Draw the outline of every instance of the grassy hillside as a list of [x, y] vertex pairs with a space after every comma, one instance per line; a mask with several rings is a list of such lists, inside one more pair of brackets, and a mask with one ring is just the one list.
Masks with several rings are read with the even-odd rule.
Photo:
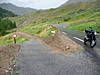
[[[69, 25], [65, 28], [75, 30], [79, 30], [83, 31], [90, 26], [92, 26], [94, 29], [99, 30], [100, 30], [100, 1], [96, 1], [94, 2], [80, 2], [71, 4], [61, 7], [55, 9], [51, 9], [43, 11], [33, 12], [33, 13], [21, 16], [14, 17], [10, 17], [9, 19], [16, 22], [17, 26], [18, 25], [26, 21], [27, 21], [27, 23], [23, 25], [19, 28], [16, 28], [16, 31], [20, 31], [25, 32], [29, 34], [35, 35], [43, 38], [47, 38], [51, 33], [50, 34], [51, 29], [50, 29], [49, 25], [59, 24], [62, 25], [66, 25], [64, 24]], [[2, 45], [6, 43], [3, 43], [4, 41], [7, 42], [6, 44], [9, 43], [9, 42], [10, 41], [4, 40], [3, 41], [3, 42], [0, 43], [1, 45], [2, 43]], [[2, 38], [4, 39], [6, 38]], [[11, 40], [10, 42], [11, 43]]]
[[[14, 41], [13, 36], [12, 38], [13, 33], [11, 33], [5, 36], [1, 37], [0, 38], [0, 46], [12, 43], [14, 43]], [[25, 37], [18, 35], [19, 36], [15, 39], [17, 40], [16, 43], [20, 43], [24, 41], [25, 41], [29, 40]]]
[[28, 29], [27, 30], [28, 33], [32, 33], [28, 31], [30, 31], [31, 30], [26, 28], [32, 27], [35, 27], [33, 26], [43, 24], [43, 26], [46, 24], [62, 24], [60, 25], [64, 24], [68, 24], [70, 25], [66, 27], [66, 28], [74, 30], [81, 30], [83, 31], [84, 29], [90, 27], [88, 26], [93, 26], [95, 30], [96, 29], [97, 29], [99, 28], [96, 28], [100, 26], [99, 22], [100, 24], [100, 19], [99, 21], [100, 15], [100, 1], [97, 1], [93, 2], [81, 2], [70, 4], [69, 5], [54, 9], [47, 10], [43, 11], [40, 11], [25, 15], [16, 17], [14, 18], [9, 18], [13, 21], [16, 21], [17, 25], [23, 23], [24, 21], [28, 21], [28, 23], [24, 25], [20, 28], [17, 29], [24, 32], [26, 32], [26, 31], [23, 30]]
[[32, 26], [28, 26], [21, 30], [23, 32], [27, 32], [25, 33], [31, 34], [37, 36], [39, 36], [43, 38], [47, 38], [50, 34], [50, 29], [46, 23], [46, 25], [44, 24], [40, 24], [38, 25]]

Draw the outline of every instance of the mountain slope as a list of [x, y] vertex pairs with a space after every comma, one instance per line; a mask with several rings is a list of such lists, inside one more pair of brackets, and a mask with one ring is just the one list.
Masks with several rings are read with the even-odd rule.
[[61, 5], [63, 6], [74, 3], [81, 2], [89, 2], [96, 1], [100, 1], [98, 0], [68, 0], [65, 4]]
[[51, 9], [43, 11], [34, 12], [26, 15], [14, 17], [9, 18], [10, 20], [15, 21], [17, 25], [22, 24], [24, 22], [28, 22], [24, 24], [20, 27], [16, 29], [16, 31], [20, 31], [25, 32], [29, 34], [35, 35], [43, 38], [47, 38], [51, 33], [50, 34], [51, 29], [50, 29], [49, 25], [56, 25], [58, 24], [63, 25], [67, 25], [67, 27], [65, 28], [75, 30], [80, 30], [84, 31], [87, 28], [91, 26], [92, 27], [94, 28], [92, 29], [100, 30], [100, 1], [97, 1], [93, 2], [82, 2], [74, 3], [67, 5], [65, 5], [65, 6], [54, 9]]
[[94, 29], [98, 30], [98, 28], [100, 25], [100, 20], [99, 22], [100, 14], [100, 1], [96, 1], [94, 2], [81, 2], [75, 3], [61, 7], [55, 9], [51, 9], [43, 11], [34, 12], [30, 14], [25, 15], [16, 17], [14, 18], [9, 18], [13, 21], [16, 21], [17, 26], [18, 25], [24, 22], [24, 21], [28, 21], [28, 23], [22, 26], [20, 27], [22, 28], [18, 28], [18, 30], [29, 33], [30, 34], [35, 34], [35, 33], [39, 35], [40, 36], [45, 34], [43, 32], [44, 28], [46, 33], [47, 29], [45, 29], [45, 24], [46, 26], [50, 25], [54, 25], [57, 24], [55, 25], [59, 24], [61, 25], [65, 24], [70, 26], [66, 28], [73, 29], [74, 27], [74, 30], [85, 30], [83, 29], [90, 27], [88, 26], [93, 26], [94, 28]]
[[17, 16], [15, 14], [10, 11], [3, 9], [0, 7], [0, 16], [1, 18], [6, 17], [12, 17]]
[[36, 9], [29, 8], [19, 7], [14, 5], [10, 3], [2, 3], [4, 4], [0, 4], [0, 7], [13, 12], [14, 13], [18, 15], [22, 15], [26, 14], [37, 11]]

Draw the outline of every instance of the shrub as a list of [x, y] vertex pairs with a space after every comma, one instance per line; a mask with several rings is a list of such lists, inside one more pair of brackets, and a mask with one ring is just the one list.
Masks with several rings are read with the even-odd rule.
[[65, 18], [64, 21], [68, 21], [72, 18]]

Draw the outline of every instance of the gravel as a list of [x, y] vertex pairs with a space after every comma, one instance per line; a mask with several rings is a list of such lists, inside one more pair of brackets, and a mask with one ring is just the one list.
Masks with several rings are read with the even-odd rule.
[[[18, 63], [20, 64], [16, 67], [16, 71], [19, 72], [19, 75], [100, 75], [100, 62], [96, 59], [90, 54], [84, 50], [81, 50], [80, 52], [69, 55], [68, 56], [61, 53], [62, 54], [55, 54], [51, 53], [47, 50], [48, 46], [45, 45], [36, 40], [31, 40], [33, 41], [27, 41], [23, 43], [19, 44], [21, 45], [20, 53], [18, 59]], [[50, 50], [55, 50], [51, 48]]]

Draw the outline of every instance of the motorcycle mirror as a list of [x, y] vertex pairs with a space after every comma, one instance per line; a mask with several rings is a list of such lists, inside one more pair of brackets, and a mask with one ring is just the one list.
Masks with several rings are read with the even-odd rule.
[[92, 29], [92, 27], [88, 27], [91, 29]]

